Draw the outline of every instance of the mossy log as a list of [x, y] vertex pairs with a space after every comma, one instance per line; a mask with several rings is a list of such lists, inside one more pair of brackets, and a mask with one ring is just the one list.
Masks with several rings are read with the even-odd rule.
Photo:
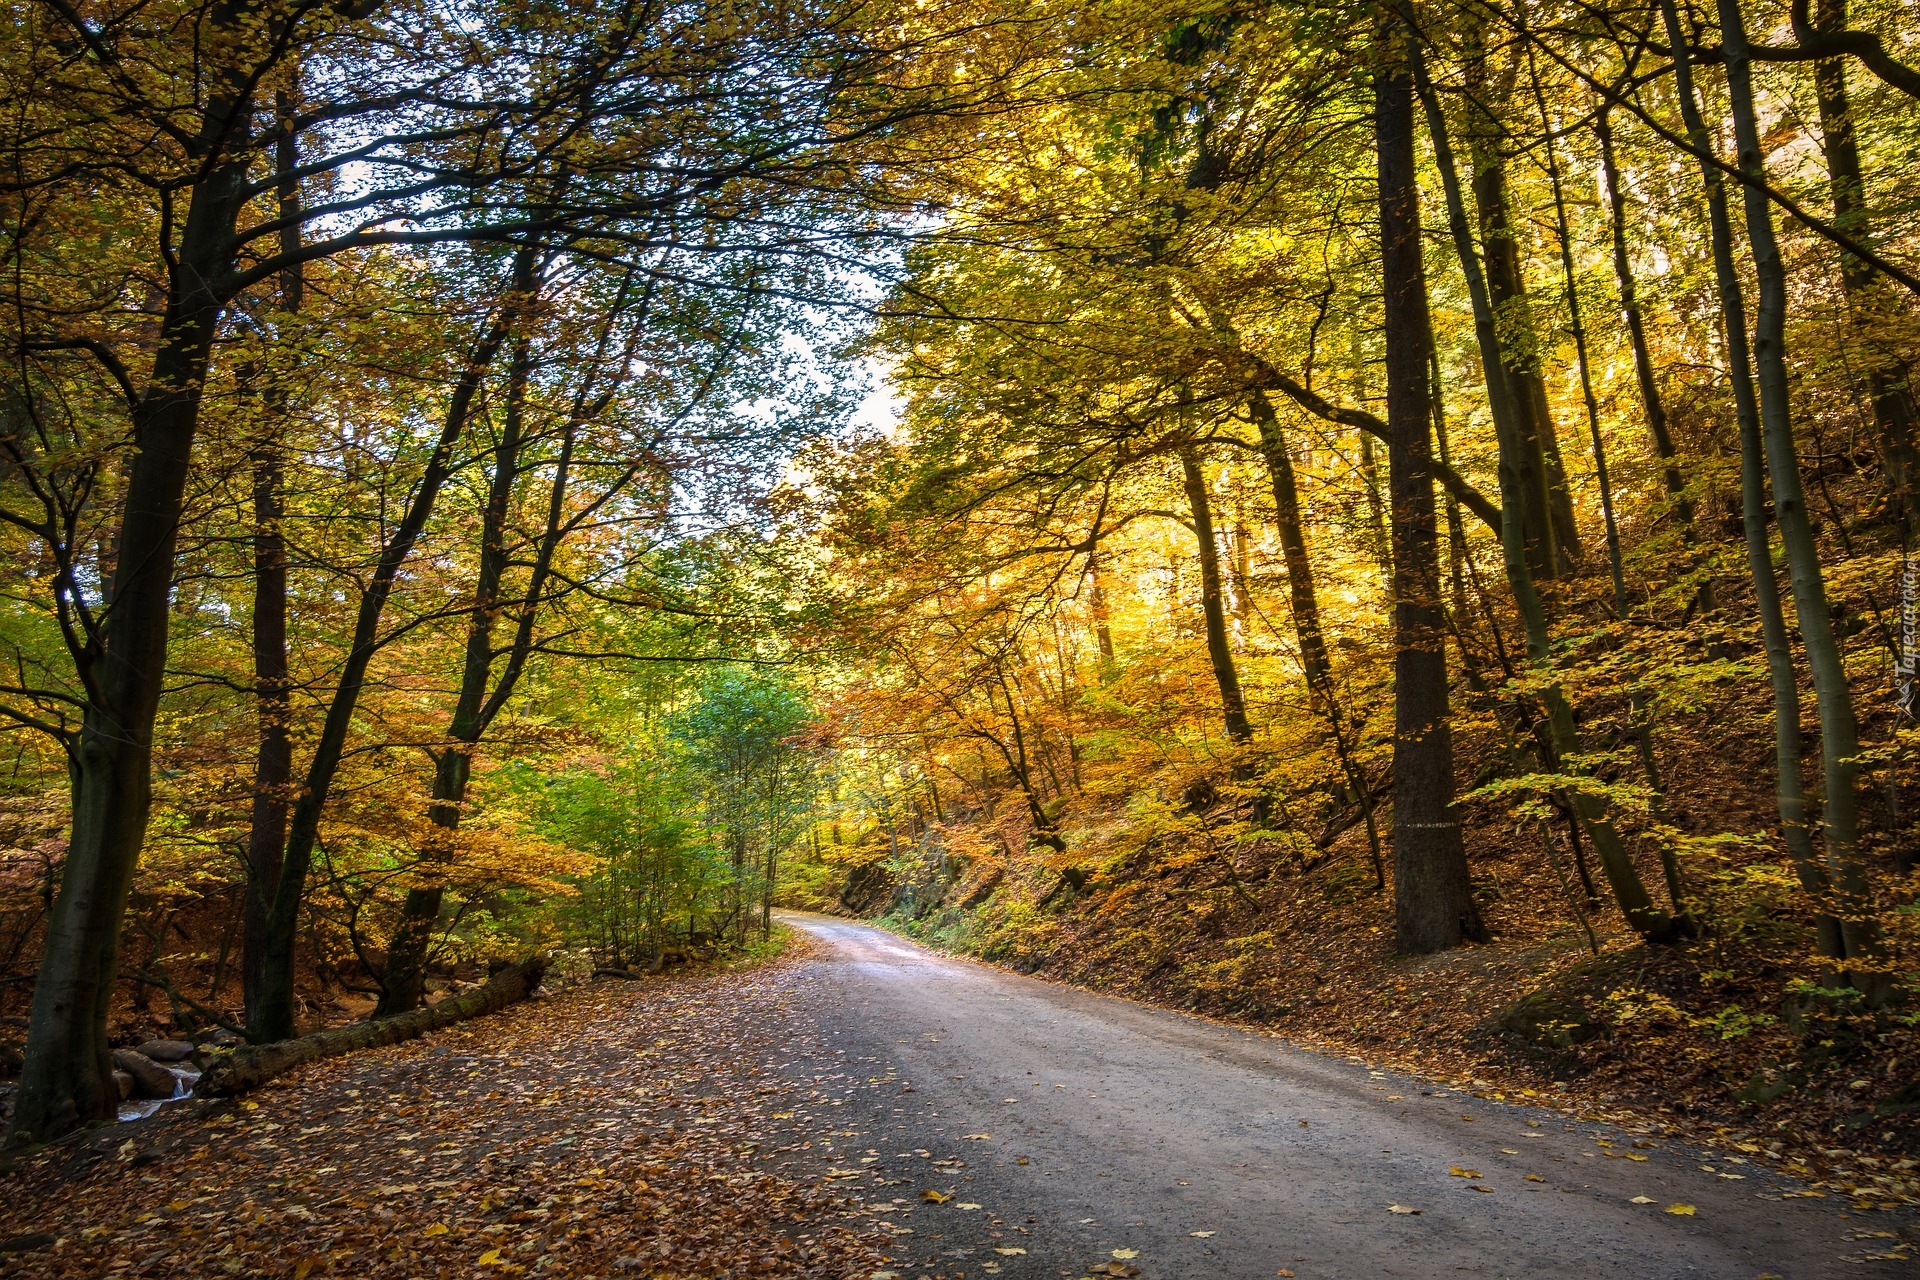
[[233, 1096], [244, 1093], [297, 1066], [354, 1051], [402, 1042], [500, 1009], [527, 998], [538, 988], [548, 965], [544, 956], [499, 971], [485, 985], [434, 1005], [378, 1021], [361, 1022], [289, 1040], [242, 1048], [210, 1063], [193, 1091], [199, 1097]]

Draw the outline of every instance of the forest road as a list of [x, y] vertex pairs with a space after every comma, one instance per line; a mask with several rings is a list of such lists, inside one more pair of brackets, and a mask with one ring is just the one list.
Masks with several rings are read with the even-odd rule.
[[1076, 1277], [1137, 1271], [1143, 1280], [1260, 1277], [1784, 1277], [1913, 1275], [1912, 1262], [1876, 1258], [1914, 1230], [1908, 1214], [1852, 1211], [1842, 1198], [1793, 1198], [1797, 1186], [1726, 1155], [1667, 1143], [1635, 1149], [1635, 1134], [1543, 1109], [1506, 1105], [1293, 1047], [1281, 1039], [944, 958], [875, 927], [791, 911], [782, 918], [827, 944], [825, 955], [801, 965], [790, 990], [812, 1034], [783, 1069], [813, 1079], [820, 1105], [841, 1107], [832, 1174], [897, 1228], [890, 1266], [900, 1277]]

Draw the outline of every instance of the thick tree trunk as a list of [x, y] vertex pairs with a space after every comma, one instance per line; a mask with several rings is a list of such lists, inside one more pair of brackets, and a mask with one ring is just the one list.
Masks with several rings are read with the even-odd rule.
[[[229, 274], [231, 237], [242, 201], [244, 169], [223, 164], [193, 190], [177, 253], [150, 381], [134, 415], [139, 448], [129, 459], [118, 555], [98, 649], [79, 655], [91, 696], [72, 763], [73, 823], [60, 888], [51, 910], [30, 1012], [22, 1075], [8, 1132], [8, 1143], [44, 1141], [81, 1126], [113, 1120], [118, 1094], [112, 1080], [106, 1033], [124, 911], [144, 837], [150, 804], [152, 735], [166, 664], [174, 554], [211, 347], [225, 300], [221, 288]], [[228, 126], [209, 118], [211, 137]]]
[[[1878, 952], [1866, 872], [1858, 856], [1858, 730], [1851, 694], [1834, 630], [1821, 565], [1802, 486], [1793, 434], [1784, 334], [1787, 299], [1784, 270], [1774, 232], [1771, 207], [1762, 191], [1743, 183], [1743, 203], [1758, 292], [1754, 318], [1753, 353], [1761, 422], [1777, 522], [1780, 529], [1802, 641], [1811, 671], [1819, 720], [1825, 791], [1822, 810], [1828, 876], [1837, 895], [1842, 936], [1848, 961], [1867, 961]], [[1754, 109], [1746, 34], [1738, 0], [1718, 0], [1739, 168], [1762, 183], [1766, 175]], [[1887, 985], [1884, 973], [1854, 972], [1852, 981], [1864, 991], [1879, 995]]]
[[1392, 537], [1395, 677], [1393, 858], [1397, 947], [1409, 953], [1438, 951], [1485, 934], [1474, 903], [1454, 796], [1453, 761], [1430, 452], [1432, 409], [1427, 379], [1432, 340], [1421, 249], [1412, 88], [1406, 54], [1408, 33], [1390, 18], [1383, 28], [1373, 86], [1381, 240]]
[[1223, 721], [1228, 735], [1238, 745], [1246, 745], [1253, 736], [1231, 648], [1223, 597], [1221, 569], [1205, 475], [1196, 449], [1188, 448], [1180, 451], [1185, 491], [1193, 523], [1201, 570], [1202, 602], [1207, 649], [1221, 699]]
[[244, 1005], [250, 1021], [261, 999], [266, 948], [268, 911], [277, 889], [284, 846], [292, 769], [287, 641], [287, 555], [282, 531], [281, 468], [277, 442], [265, 441], [254, 451], [252, 484], [255, 526], [252, 637], [258, 744], [248, 845], [242, 959]]
[[[1767, 481], [1758, 403], [1748, 342], [1745, 298], [1733, 254], [1733, 233], [1721, 170], [1703, 161], [1700, 166], [1708, 211], [1710, 239], [1742, 455], [1743, 527], [1776, 718], [1775, 787], [1782, 837], [1802, 885], [1816, 902], [1824, 902], [1829, 892], [1826, 870], [1816, 855], [1806, 817], [1807, 808], [1801, 777], [1803, 754], [1800, 695], [1767, 534]], [[1676, 61], [1676, 93], [1691, 146], [1710, 154], [1713, 141], [1695, 96], [1689, 63]], [[1837, 960], [1845, 955], [1837, 919], [1823, 910], [1815, 916], [1819, 954]], [[1673, 0], [1661, 0], [1668, 38], [1687, 47]]]

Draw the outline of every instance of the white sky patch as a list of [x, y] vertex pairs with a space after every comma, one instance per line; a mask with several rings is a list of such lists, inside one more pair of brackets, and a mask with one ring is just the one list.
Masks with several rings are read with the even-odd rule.
[[860, 360], [861, 374], [867, 388], [849, 420], [849, 425], [857, 436], [873, 432], [892, 437], [901, 425], [907, 402], [893, 382], [889, 366], [878, 359], [867, 357]]

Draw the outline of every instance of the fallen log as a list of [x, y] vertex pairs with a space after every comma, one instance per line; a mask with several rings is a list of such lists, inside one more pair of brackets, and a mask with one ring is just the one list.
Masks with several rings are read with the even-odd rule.
[[547, 969], [547, 958], [541, 956], [499, 971], [483, 986], [433, 1005], [378, 1021], [361, 1022], [289, 1040], [242, 1048], [209, 1063], [194, 1090], [195, 1097], [218, 1097], [242, 1094], [285, 1072], [306, 1063], [363, 1049], [403, 1042], [474, 1017], [485, 1015], [527, 998], [537, 989]]

